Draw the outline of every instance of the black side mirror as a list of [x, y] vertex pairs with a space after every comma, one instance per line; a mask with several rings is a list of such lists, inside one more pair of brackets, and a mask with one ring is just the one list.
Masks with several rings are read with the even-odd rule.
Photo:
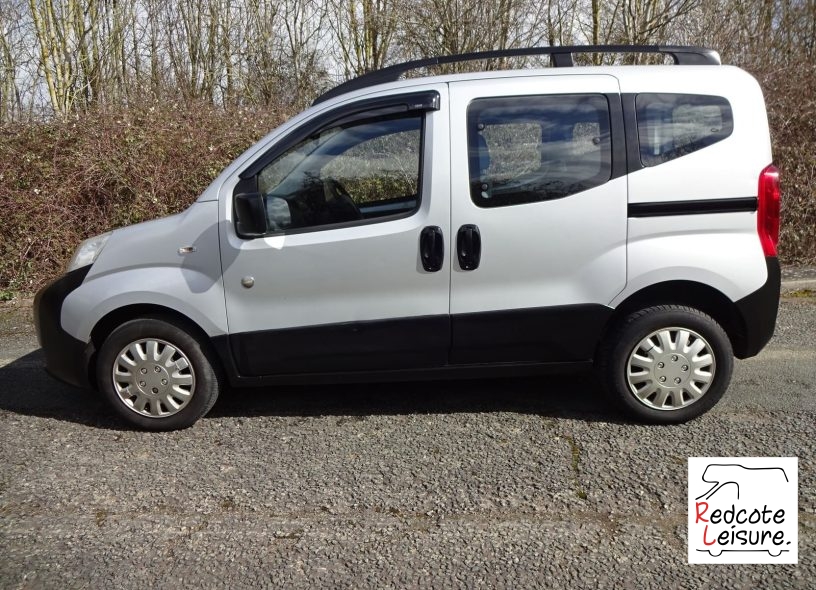
[[260, 237], [266, 234], [268, 230], [265, 198], [259, 193], [242, 193], [234, 196], [234, 206], [236, 217], [236, 232], [239, 237], [248, 239]]

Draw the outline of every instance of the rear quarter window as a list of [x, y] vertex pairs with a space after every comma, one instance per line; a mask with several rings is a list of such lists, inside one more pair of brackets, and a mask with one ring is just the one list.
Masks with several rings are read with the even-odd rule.
[[724, 97], [703, 95], [656, 93], [643, 93], [636, 97], [637, 124], [641, 163], [645, 166], [655, 166], [703, 149], [728, 137], [733, 131], [733, 117], [730, 103]]

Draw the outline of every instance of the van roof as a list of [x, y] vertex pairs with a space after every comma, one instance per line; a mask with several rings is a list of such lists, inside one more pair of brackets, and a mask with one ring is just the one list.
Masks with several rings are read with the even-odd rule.
[[[313, 105], [346, 93], [376, 85], [398, 81], [401, 76], [408, 71], [440, 65], [470, 61], [511, 57], [549, 55], [553, 67], [570, 67], [574, 66], [573, 53], [654, 53], [671, 56], [676, 65], [721, 65], [719, 53], [711, 49], [692, 46], [622, 45], [582, 45], [580, 46], [564, 46], [517, 48], [442, 56], [404, 62], [365, 74], [347, 81], [322, 94], [314, 100]], [[478, 78], [477, 74], [471, 78]]]

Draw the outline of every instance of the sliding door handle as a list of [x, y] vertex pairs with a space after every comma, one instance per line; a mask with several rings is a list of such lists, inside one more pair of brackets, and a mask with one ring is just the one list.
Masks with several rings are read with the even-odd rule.
[[481, 253], [481, 238], [478, 226], [471, 224], [460, 226], [457, 236], [457, 252], [460, 269], [468, 271], [479, 268]]
[[420, 256], [423, 267], [427, 272], [434, 272], [439, 271], [442, 267], [444, 259], [444, 238], [441, 228], [437, 226], [428, 226], [422, 229], [420, 239]]

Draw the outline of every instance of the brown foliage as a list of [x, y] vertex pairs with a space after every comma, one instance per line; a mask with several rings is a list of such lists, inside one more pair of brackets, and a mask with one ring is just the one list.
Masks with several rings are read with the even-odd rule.
[[63, 121], [7, 125], [0, 128], [0, 262], [0, 290], [31, 292], [61, 271], [80, 240], [110, 229], [178, 212], [190, 204], [229, 162], [283, 120], [287, 113], [259, 110], [236, 110], [228, 114], [214, 107], [203, 105], [150, 104], [146, 106], [111, 112], [94, 112], [75, 116]]
[[782, 196], [782, 207], [780, 257], [785, 263], [813, 263], [816, 259], [816, 64], [804, 62], [771, 70], [765, 74], [756, 75], [763, 87], [768, 110], [773, 143], [774, 161], [780, 169]]

